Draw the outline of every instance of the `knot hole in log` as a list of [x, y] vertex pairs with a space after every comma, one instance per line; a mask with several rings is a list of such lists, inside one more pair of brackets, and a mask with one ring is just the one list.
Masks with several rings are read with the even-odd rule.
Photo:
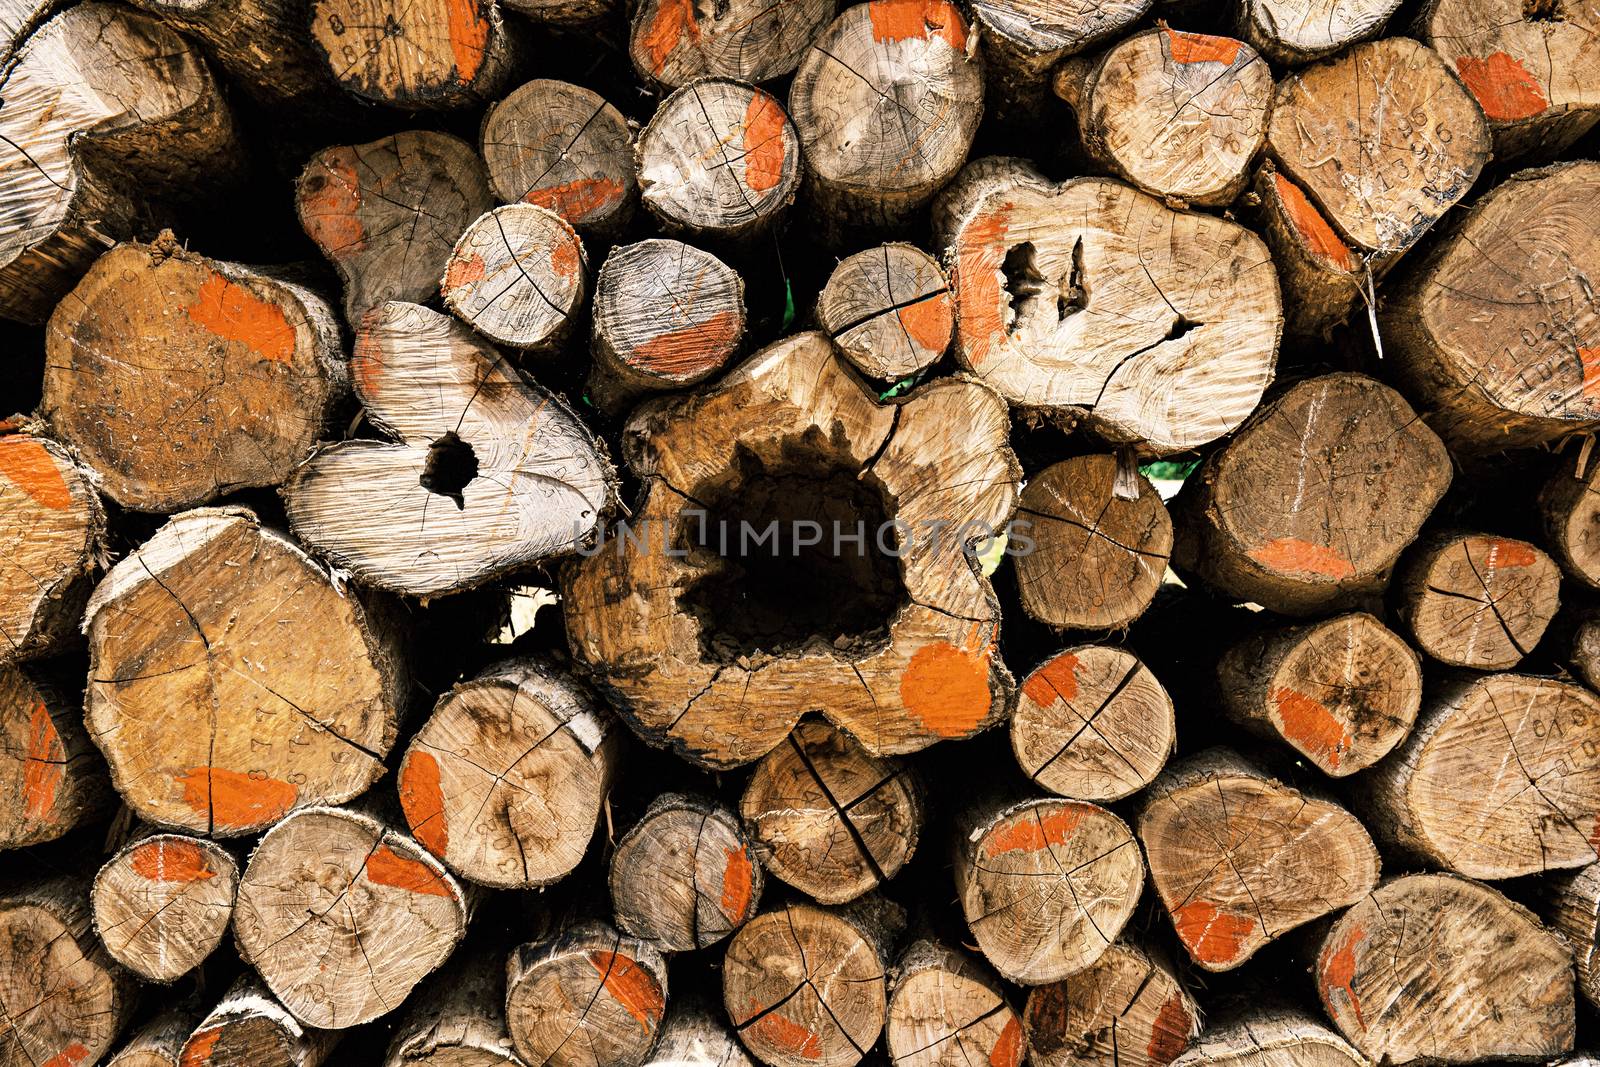
[[1523, 7], [1524, 20], [1536, 22], [1553, 22], [1564, 21], [1561, 8], [1561, 0], [1524, 0]]
[[1007, 291], [1011, 298], [1014, 323], [1037, 314], [1033, 309], [1044, 303], [1038, 299], [1054, 289], [1057, 324], [1084, 309], [1088, 302], [1088, 290], [1084, 271], [1083, 242], [1080, 236], [1073, 246], [1070, 269], [1066, 275], [1052, 283], [1040, 267], [1036, 246], [1029, 240], [1009, 249], [1001, 265]]
[[424, 467], [419, 479], [422, 486], [430, 492], [451, 499], [460, 510], [464, 510], [464, 490], [479, 474], [479, 463], [473, 446], [460, 438], [455, 431], [448, 431], [430, 444]]

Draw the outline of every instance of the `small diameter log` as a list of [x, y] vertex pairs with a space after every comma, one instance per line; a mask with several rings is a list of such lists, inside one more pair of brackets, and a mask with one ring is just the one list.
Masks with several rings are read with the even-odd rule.
[[1374, 380], [1354, 373], [1335, 373], [1301, 381], [1267, 404], [1187, 481], [1174, 506], [1179, 532], [1173, 560], [1222, 592], [1284, 614], [1307, 615], [1369, 604], [1387, 586], [1392, 566], [1451, 484], [1449, 452], [1397, 392]]
[[1578, 990], [1592, 1004], [1600, 1006], [1600, 960], [1596, 953], [1600, 946], [1600, 865], [1592, 864], [1572, 872], [1551, 874], [1542, 879], [1543, 917], [1551, 928], [1565, 938], [1571, 948], [1575, 964]]
[[1122, 799], [1145, 787], [1157, 776], [1175, 748], [1176, 726], [1172, 700], [1157, 678], [1136, 656], [1122, 649], [1097, 645], [1071, 647], [1049, 658], [1023, 680], [1010, 724], [1011, 746], [1020, 767], [1034, 782], [1051, 792], [1078, 799], [1105, 802]]
[[105, 754], [121, 798], [139, 815], [156, 824], [214, 836], [233, 836], [262, 830], [299, 805], [344, 801], [362, 792], [384, 772], [383, 757], [394, 740], [408, 684], [394, 634], [285, 536], [262, 527], [250, 510], [236, 507], [194, 510], [176, 517], [111, 569], [88, 603], [85, 625], [91, 652], [85, 715], [90, 734]]
[[1021, 1067], [1025, 1044], [1021, 1022], [1007, 1000], [1004, 987], [992, 973], [966, 955], [932, 940], [916, 940], [900, 955], [891, 978], [884, 1040], [894, 1067], [965, 1067], [974, 1063], [1000, 1067]]
[[199, 1000], [189, 997], [141, 1025], [110, 1059], [105, 1061], [106, 1067], [190, 1067], [181, 1060], [185, 1045], [203, 1016]]
[[1486, 534], [1441, 532], [1424, 537], [1408, 551], [1396, 579], [1398, 614], [1423, 652], [1447, 665], [1487, 670], [1514, 668], [1537, 644], [1559, 608], [1560, 569], [1550, 557], [1528, 542]]
[[338, 405], [348, 397], [347, 375], [336, 313], [312, 291], [258, 269], [206, 258], [182, 250], [169, 231], [151, 245], [125, 242], [99, 259], [51, 317], [46, 332], [41, 413], [99, 476], [99, 485], [109, 498], [131, 510], [167, 513], [193, 507], [242, 488], [270, 486], [281, 482], [327, 427]]
[[1188, 204], [1222, 206], [1232, 202], [1248, 181], [1249, 167], [1264, 144], [1274, 90], [1272, 71], [1256, 50], [1235, 39], [1156, 28], [1128, 38], [1101, 55], [1064, 64], [1054, 75], [1054, 91], [1077, 113], [1079, 133], [1085, 152], [1104, 168], [1153, 195]]
[[1030, 480], [1021, 494], [1016, 528], [1027, 532], [1032, 548], [1013, 559], [1022, 607], [1030, 617], [1060, 629], [1109, 630], [1127, 626], [1147, 609], [1162, 581], [1173, 546], [1172, 522], [1158, 493], [1144, 476], [1134, 472], [1135, 495], [1130, 499], [1123, 490], [1118, 456], [1109, 453], [1076, 457], [1054, 464]]
[[762, 89], [728, 78], [700, 78], [671, 93], [659, 106], [637, 141], [638, 178], [644, 204], [669, 231], [723, 240], [745, 240], [766, 232], [793, 201], [801, 181], [800, 136], [777, 99]]
[[[1341, 235], [1335, 231], [1302, 189], [1268, 161], [1259, 169], [1252, 187], [1256, 204], [1250, 215], [1271, 253], [1279, 275], [1282, 291], [1290, 296], [1284, 305], [1286, 335], [1296, 339], [1323, 339], [1332, 327], [1345, 320], [1364, 292], [1368, 277], [1366, 268]], [[1240, 202], [1249, 209], [1249, 196]]]
[[132, 975], [115, 964], [93, 932], [86, 883], [73, 878], [33, 879], [29, 884], [0, 896], [0, 1001], [5, 1007], [5, 1025], [0, 1031], [0, 1062], [8, 1066], [94, 1064], [107, 1054], [134, 1009], [138, 990]]
[[1357, 42], [1377, 36], [1400, 4], [1400, 0], [1247, 0], [1239, 6], [1240, 34], [1262, 54], [1282, 66], [1297, 66], [1334, 54]]
[[802, 723], [758, 764], [742, 796], [739, 810], [757, 846], [761, 863], [770, 873], [824, 904], [840, 904], [854, 899], [894, 877], [915, 852], [924, 816], [920, 786], [910, 769], [894, 760], [873, 756], [849, 735], [822, 721], [809, 720]]
[[[1600, 589], [1600, 462], [1580, 463], [1573, 457], [1560, 461], [1541, 491], [1538, 501], [1544, 532], [1544, 543], [1567, 576], [1593, 589]], [[0, 439], [0, 451], [5, 446]]]
[[1230, 718], [1258, 735], [1286, 743], [1327, 775], [1341, 777], [1365, 769], [1386, 755], [1411, 731], [1422, 699], [1422, 669], [1419, 655], [1371, 614], [1351, 613], [1300, 626], [1271, 628], [1257, 633], [1229, 649], [1216, 666], [1223, 708]]
[[478, 141], [494, 193], [501, 203], [525, 203], [552, 210], [585, 235], [609, 238], [619, 236], [632, 217], [638, 196], [632, 128], [622, 114], [600, 95], [584, 87], [561, 81], [538, 79], [522, 85], [493, 106], [485, 116]]
[[145, 208], [133, 195], [165, 193], [191, 196], [197, 187], [214, 187], [236, 171], [245, 154], [236, 142], [232, 117], [197, 48], [156, 20], [110, 3], [92, 2], [69, 7], [37, 30], [9, 63], [5, 78], [5, 109], [0, 118], [0, 184], [7, 189], [7, 210], [0, 218], [0, 316], [41, 324], [110, 241], [127, 237], [145, 226]]
[[643, 0], [632, 12], [628, 54], [641, 80], [671, 90], [703, 76], [728, 77], [751, 83], [766, 82], [793, 73], [806, 49], [835, 15], [836, 0], [802, 0], [769, 6], [757, 0], [735, 0], [712, 6], [698, 5], [689, 0]]
[[1323, 1007], [1345, 1037], [1371, 1060], [1387, 1064], [1434, 1063], [1452, 1064], [1505, 1059], [1543, 1061], [1572, 1049], [1575, 1035], [1572, 959], [1565, 943], [1545, 929], [1531, 912], [1484, 885], [1446, 874], [1418, 874], [1389, 880], [1338, 918], [1324, 936], [1314, 969]]
[[1367, 823], [1381, 839], [1470, 878], [1499, 879], [1595, 863], [1600, 825], [1600, 698], [1579, 686], [1541, 678], [1498, 674], [1453, 681], [1431, 695], [1409, 739], [1365, 778]]
[[455, 137], [432, 131], [413, 129], [359, 145], [337, 145], [322, 150], [308, 162], [296, 185], [296, 209], [303, 229], [337, 271], [344, 284], [343, 306], [347, 323], [357, 327], [368, 309], [390, 300], [424, 303], [437, 296], [440, 277], [456, 240], [470, 223], [494, 206], [484, 166], [468, 144]]
[[1018, 407], [1035, 408], [1064, 421], [1080, 421], [1106, 440], [1155, 455], [1187, 450], [1229, 433], [1254, 410], [1273, 372], [1283, 317], [1276, 276], [1264, 244], [1242, 226], [1201, 213], [1175, 212], [1153, 197], [1111, 179], [1083, 178], [1052, 185], [1020, 161], [981, 161], [948, 188], [935, 208], [936, 234], [945, 247], [956, 300], [958, 361]]
[[0, 667], [0, 850], [18, 848], [58, 839], [70, 831], [110, 813], [117, 804], [100, 755], [84, 730], [80, 699], [75, 691], [25, 669]]
[[654, 1045], [669, 997], [666, 961], [649, 943], [621, 934], [604, 923], [588, 922], [576, 925], [546, 941], [517, 947], [506, 964], [505, 1018], [516, 1052], [526, 1063], [560, 1067], [628, 1067], [641, 1063]]
[[506, 972], [502, 951], [478, 951], [461, 953], [418, 990], [397, 1023], [382, 1067], [524, 1067], [514, 1050], [504, 1016]]
[[965, 162], [983, 112], [983, 72], [976, 53], [977, 40], [959, 9], [948, 0], [874, 0], [847, 7], [806, 51], [791, 86], [788, 105], [803, 144], [809, 197], [829, 239], [839, 244], [856, 230], [904, 229], [912, 224], [920, 210]]
[[[756, 917], [739, 930], [729, 944], [723, 967], [723, 1004], [738, 1036], [753, 1057], [772, 1067], [854, 1067], [877, 1042], [885, 1024], [887, 1006], [886, 975], [890, 936], [877, 909], [860, 905], [838, 911], [805, 904], [792, 904]], [[882, 907], [881, 900], [861, 903]]]
[[366, 101], [410, 110], [464, 108], [497, 99], [516, 62], [516, 44], [495, 0], [428, 0], [422, 3], [396, 3], [391, 0], [314, 0], [310, 5], [310, 35], [333, 78], [343, 89]]
[[582, 243], [572, 225], [551, 210], [526, 204], [513, 204], [496, 208], [476, 219], [458, 239], [447, 262], [440, 286], [444, 303], [452, 313], [492, 341], [511, 347], [549, 355], [558, 349], [570, 334], [586, 295], [588, 266]]
[[248, 974], [239, 978], [215, 1007], [203, 1018], [183, 1047], [179, 1067], [317, 1067], [325, 1062], [336, 1062], [329, 1057], [341, 1035], [335, 1031], [317, 1030], [302, 1025], [261, 983], [256, 976]]
[[312, 119], [339, 112], [338, 90], [331, 72], [323, 62], [306, 31], [304, 4], [291, 0], [132, 0], [132, 4], [203, 44], [207, 58], [238, 82], [264, 109], [289, 108]]
[[610, 865], [609, 888], [616, 921], [619, 928], [667, 953], [708, 947], [726, 937], [757, 912], [763, 881], [757, 849], [733, 812], [702, 797], [671, 793], [656, 797], [643, 816], [616, 844]]
[[1568, 659], [1571, 667], [1583, 684], [1594, 690], [1600, 690], [1600, 615], [1588, 613], [1576, 623], [1568, 649]]
[[[1600, 426], [1600, 338], [1580, 276], [1600, 253], [1600, 214], [1592, 209], [1600, 193], [1600, 162], [1579, 162], [1520, 172], [1478, 199], [1423, 260], [1387, 289], [1382, 324], [1390, 365], [1431, 426], [1458, 452], [1477, 454], [1535, 445]], [[1559, 328], [1550, 327], [1550, 308], [1560, 309]]]
[[755, 1067], [730, 1029], [726, 1017], [719, 1006], [713, 1011], [706, 1005], [679, 996], [675, 998], [664, 1025], [660, 1030], [656, 1045], [642, 1067]]
[[91, 897], [96, 932], [114, 959], [147, 980], [170, 983], [199, 965], [220, 943], [232, 916], [239, 872], [234, 856], [216, 843], [188, 835], [159, 833], [145, 836], [123, 848], [102, 867], [94, 879]]
[[1367, 831], [1355, 817], [1333, 803], [1307, 796], [1270, 778], [1227, 749], [1211, 749], [1169, 768], [1150, 790], [1138, 820], [1138, 833], [1149, 860], [1151, 879], [1186, 951], [1205, 970], [1224, 971], [1240, 966], [1266, 943], [1305, 923], [1356, 902], [1377, 884], [1380, 858]]
[[720, 372], [740, 346], [746, 329], [744, 282], [738, 272], [710, 253], [673, 240], [651, 239], [612, 249], [597, 274], [588, 345], [594, 361], [587, 385], [589, 398], [602, 411], [619, 412], [647, 393], [682, 389]]
[[1172, 1067], [1342, 1067], [1367, 1067], [1368, 1061], [1336, 1033], [1301, 1011], [1268, 1007], [1254, 1009], [1208, 1025], [1187, 1051], [1172, 1062]]
[[533, 660], [512, 660], [493, 667], [444, 694], [407, 749], [397, 773], [400, 800], [411, 834], [461, 877], [498, 889], [549, 885], [573, 870], [587, 849], [617, 766], [621, 742], [614, 717], [564, 674]]
[[0, 433], [0, 665], [56, 653], [75, 640], [84, 604], [92, 587], [91, 575], [104, 554], [105, 514], [90, 474], [61, 444], [27, 433]]
[[838, 264], [820, 294], [816, 311], [818, 323], [848, 360], [864, 374], [873, 379], [894, 381], [916, 374], [937, 362], [949, 347], [955, 326], [947, 279], [937, 260], [917, 247], [903, 243], [890, 243], [854, 254]]
[[233, 924], [240, 956], [256, 969], [276, 997], [304, 1025], [340, 1030], [370, 1021], [397, 1007], [420, 981], [448, 958], [465, 933], [471, 901], [455, 878], [419, 843], [371, 816], [347, 809], [315, 807], [293, 812], [265, 833], [251, 856], [238, 889]]
[[281, 491], [291, 528], [297, 537], [363, 581], [423, 598], [472, 587], [500, 574], [571, 550], [597, 529], [612, 500], [612, 471], [595, 438], [558, 398], [520, 376], [504, 358], [456, 319], [414, 304], [394, 302], [378, 305], [363, 320], [351, 361], [355, 390], [369, 418], [393, 441], [351, 440], [325, 445], [295, 471]]
[[1057, 982], [1032, 988], [1028, 993], [1022, 1024], [1032, 1067], [1164, 1067], [1184, 1051], [1201, 1030], [1201, 1009], [1182, 984], [1170, 963], [1162, 956], [1124, 939], [1113, 943], [1092, 967]]
[[1152, 0], [1106, 0], [1094, 3], [1053, 3], [1048, 0], [981, 0], [972, 4], [973, 19], [978, 28], [989, 86], [996, 99], [992, 107], [1005, 120], [1043, 122], [1052, 119], [1047, 103], [1050, 93], [1051, 73], [1062, 60], [1122, 34], [1147, 14]]
[[969, 806], [957, 818], [955, 877], [965, 918], [983, 955], [1006, 979], [1028, 986], [1057, 981], [1094, 965], [1130, 918], [1144, 886], [1144, 864], [1138, 845], [1126, 824], [1110, 811], [1085, 802], [1054, 798], [1013, 802], [985, 800]]

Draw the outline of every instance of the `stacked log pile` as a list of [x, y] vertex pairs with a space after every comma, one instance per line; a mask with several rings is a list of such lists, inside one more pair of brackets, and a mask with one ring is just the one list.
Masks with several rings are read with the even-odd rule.
[[1022, 1067], [1595, 1063], [1600, 1050], [1600, 13], [1577, 0], [1107, 0], [12, 0], [0, 16], [0, 1067]]

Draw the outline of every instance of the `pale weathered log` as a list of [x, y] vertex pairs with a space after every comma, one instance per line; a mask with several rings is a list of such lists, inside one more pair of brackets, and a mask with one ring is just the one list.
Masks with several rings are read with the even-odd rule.
[[102, 758], [84, 730], [78, 683], [28, 668], [0, 667], [0, 851], [51, 841], [112, 811], [116, 802]]
[[139, 976], [155, 982], [170, 983], [200, 965], [220, 943], [231, 919], [239, 873], [237, 861], [226, 849], [212, 841], [184, 834], [150, 833], [127, 845], [102, 866], [94, 880], [91, 898], [96, 933], [114, 958]]
[[519, 50], [515, 35], [502, 17], [497, 0], [431, 0], [401, 3], [390, 0], [310, 0], [309, 33], [322, 60], [339, 86], [363, 100], [408, 109], [446, 109], [479, 105], [498, 96], [516, 64]]
[[517, 1056], [504, 1018], [506, 971], [502, 951], [479, 948], [462, 952], [418, 989], [395, 1025], [395, 1034], [388, 1047], [383, 1067], [524, 1067]]
[[1301, 1011], [1269, 1006], [1238, 1011], [1208, 1026], [1188, 1050], [1172, 1062], [1173, 1067], [1368, 1067], [1368, 1061], [1336, 1033]]
[[447, 262], [440, 286], [444, 303], [457, 317], [491, 340], [510, 347], [545, 354], [555, 353], [570, 335], [587, 293], [588, 262], [581, 241], [572, 225], [554, 211], [529, 204], [512, 204], [495, 208], [474, 221], [458, 239]]
[[253, 973], [240, 977], [201, 1021], [183, 1047], [178, 1063], [180, 1067], [319, 1067], [324, 1063], [334, 1063], [338, 1060], [331, 1055], [341, 1036], [338, 1031], [318, 1030], [303, 1025], [278, 1002]]
[[1535, 647], [1559, 608], [1560, 569], [1548, 555], [1527, 541], [1486, 534], [1443, 531], [1424, 536], [1407, 551], [1395, 578], [1397, 613], [1422, 651], [1447, 665], [1487, 670], [1512, 669]]
[[1202, 1029], [1201, 1010], [1165, 956], [1124, 938], [1111, 945], [1094, 965], [1061, 981], [1029, 989], [1023, 1020], [1030, 1062], [1035, 1067], [1164, 1067], [1184, 1051]]
[[937, 260], [914, 245], [896, 242], [859, 252], [841, 261], [831, 274], [818, 299], [816, 319], [847, 359], [860, 371], [873, 379], [893, 381], [918, 373], [937, 362], [949, 347], [955, 327], [947, 279]]
[[1577, 988], [1591, 1004], [1600, 1006], [1600, 961], [1596, 952], [1600, 945], [1600, 864], [1591, 864], [1574, 871], [1549, 874], [1542, 881], [1542, 915], [1551, 928], [1565, 938], [1571, 949], [1576, 971]]
[[1239, 6], [1240, 33], [1268, 58], [1284, 66], [1297, 66], [1335, 53], [1357, 42], [1377, 36], [1400, 4], [1400, 0], [1245, 0]]
[[106, 1063], [106, 1067], [197, 1067], [183, 1062], [182, 1055], [184, 1048], [204, 1013], [199, 1000], [191, 995], [138, 1027]]
[[629, 56], [640, 79], [671, 90], [702, 76], [723, 76], [753, 83], [767, 82], [793, 72], [807, 48], [835, 14], [836, 0], [799, 0], [773, 5], [757, 0], [733, 0], [708, 7], [689, 0], [644, 0], [633, 9], [630, 23]]
[[964, 1067], [977, 1062], [994, 1067], [1020, 1067], [1026, 1043], [1021, 1021], [1007, 1000], [1006, 989], [992, 972], [965, 954], [933, 940], [919, 939], [903, 950], [892, 970], [884, 1035], [886, 1048], [895, 1067]]
[[[1112, 0], [1056, 2], [1049, 0], [978, 0], [972, 4], [972, 16], [978, 28], [991, 96], [991, 108], [999, 118], [1018, 126], [1052, 120], [1046, 104], [1050, 93], [1050, 72], [1066, 58], [1123, 33], [1149, 11], [1152, 0]], [[884, 7], [901, 6], [893, 0]]]
[[132, 4], [201, 43], [208, 58], [236, 81], [265, 108], [289, 107], [306, 116], [342, 115], [341, 102], [333, 74], [318, 54], [306, 29], [306, 3], [302, 0], [131, 0]]
[[675, 996], [651, 1054], [645, 1059], [643, 1067], [753, 1067], [753, 1063], [729, 1028], [727, 1018], [719, 1005], [713, 1011], [708, 1004], [680, 995]]
[[1539, 494], [1538, 503], [1544, 534], [1544, 546], [1559, 563], [1567, 576], [1593, 589], [1600, 589], [1600, 461], [1591, 461], [1578, 450], [1571, 457], [1562, 459], [1555, 468]]

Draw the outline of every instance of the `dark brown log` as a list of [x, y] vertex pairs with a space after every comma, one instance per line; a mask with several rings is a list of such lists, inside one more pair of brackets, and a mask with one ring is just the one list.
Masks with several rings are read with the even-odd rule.
[[1123, 33], [1150, 11], [1151, 0], [1113, 0], [1091, 3], [1054, 3], [1047, 0], [980, 0], [972, 5], [973, 18], [978, 27], [993, 109], [998, 116], [1015, 124], [1025, 121], [1042, 122], [1053, 118], [1046, 105], [1050, 92], [1050, 72], [1066, 58]]
[[1529, 542], [1481, 533], [1439, 532], [1420, 538], [1402, 561], [1395, 583], [1398, 614], [1423, 652], [1447, 665], [1499, 671], [1515, 667], [1539, 641], [1559, 607], [1560, 570], [1552, 559]]
[[332, 1054], [341, 1036], [338, 1031], [318, 1030], [304, 1026], [280, 1004], [253, 974], [239, 978], [212, 1010], [200, 1022], [182, 1049], [178, 1067], [317, 1067], [338, 1062]]
[[506, 0], [505, 8], [526, 17], [535, 23], [561, 31], [582, 31], [603, 36], [609, 41], [613, 35], [613, 27], [624, 5], [617, 0]]
[[753, 83], [767, 82], [793, 72], [807, 48], [835, 14], [835, 0], [798, 0], [770, 6], [758, 0], [734, 0], [709, 7], [686, 0], [645, 0], [632, 11], [628, 56], [642, 81], [674, 90], [701, 76], [722, 76]]
[[849, 361], [864, 374], [874, 379], [893, 381], [916, 374], [937, 362], [950, 346], [954, 325], [948, 282], [937, 260], [913, 244], [892, 243], [862, 251], [841, 261], [830, 276], [819, 297], [816, 311], [818, 322]]
[[1209, 1025], [1189, 1050], [1172, 1062], [1174, 1067], [1364, 1067], [1368, 1062], [1336, 1033], [1303, 1012], [1273, 1006], [1244, 1010]]
[[1560, 461], [1541, 491], [1538, 501], [1544, 534], [1544, 546], [1559, 563], [1567, 576], [1593, 589], [1600, 589], [1600, 483], [1600, 462], [1589, 462], [1580, 452], [1572, 457]]
[[190, 996], [141, 1025], [106, 1063], [106, 1067], [186, 1067], [181, 1058], [185, 1045], [202, 1017], [203, 1011], [199, 1001]]
[[1057, 982], [1029, 989], [1023, 1022], [1032, 1067], [1163, 1067], [1181, 1054], [1202, 1030], [1201, 1010], [1165, 957], [1126, 939], [1112, 944], [1092, 967]]
[[339, 111], [338, 89], [331, 72], [318, 54], [305, 28], [305, 4], [299, 0], [131, 0], [132, 4], [201, 43], [208, 58], [245, 88], [264, 108], [290, 107], [301, 113], [320, 115]]
[[397, 3], [392, 0], [311, 0], [308, 32], [335, 81], [345, 90], [366, 101], [407, 109], [444, 109], [473, 106], [497, 98], [516, 63], [518, 46], [495, 0], [430, 0], [424, 3]]
[[1549, 927], [1564, 938], [1572, 950], [1578, 990], [1591, 1004], [1600, 1005], [1600, 964], [1595, 952], [1600, 946], [1600, 865], [1591, 864], [1575, 871], [1551, 874], [1542, 879], [1542, 914]]
[[239, 872], [234, 856], [215, 842], [183, 834], [149, 833], [123, 848], [102, 867], [94, 879], [91, 896], [95, 930], [113, 958], [145, 979], [168, 984], [201, 964], [221, 941], [232, 916]]
[[1333, 326], [1345, 320], [1362, 296], [1369, 276], [1361, 260], [1307, 196], [1305, 190], [1267, 161], [1258, 171], [1251, 192], [1241, 201], [1270, 250], [1278, 272], [1283, 292], [1291, 297], [1285, 303], [1285, 331], [1291, 338], [1312, 339], [1324, 337]]
[[1357, 42], [1377, 36], [1399, 5], [1399, 0], [1246, 0], [1239, 7], [1239, 26], [1245, 39], [1268, 58], [1283, 66], [1296, 66], [1336, 53]]
[[528, 204], [512, 204], [493, 209], [470, 224], [454, 246], [440, 284], [444, 303], [456, 316], [495, 343], [547, 355], [556, 352], [571, 333], [580, 307], [587, 296], [588, 263], [581, 240], [571, 225], [554, 211]]
[[384, 1061], [384, 1067], [523, 1067], [513, 1047], [504, 1015], [506, 970], [502, 951], [477, 950], [459, 953], [452, 962], [421, 986], [398, 1021]]
[[970, 957], [936, 941], [920, 939], [908, 946], [895, 964], [890, 983], [884, 1044], [895, 1067], [964, 1067], [975, 1062], [996, 1067], [1020, 1067], [1026, 1045], [1021, 1022], [1007, 1000], [1007, 993], [997, 977]]
[[0, 667], [0, 851], [55, 840], [74, 829], [110, 813], [116, 802], [102, 758], [84, 730], [80, 698], [75, 687], [27, 668]]

